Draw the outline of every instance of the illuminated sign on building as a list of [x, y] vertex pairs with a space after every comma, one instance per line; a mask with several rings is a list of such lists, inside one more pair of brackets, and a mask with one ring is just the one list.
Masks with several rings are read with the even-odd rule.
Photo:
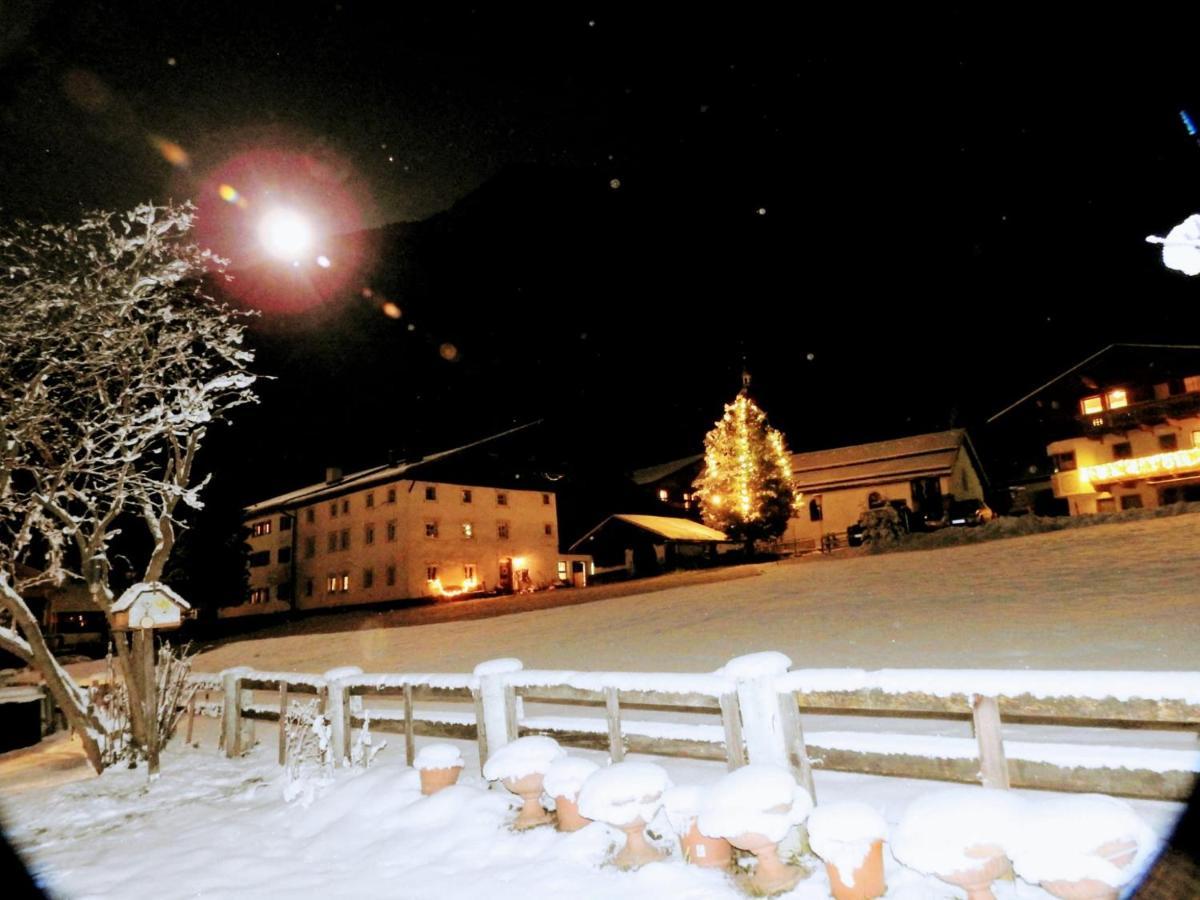
[[1113, 462], [1080, 468], [1078, 473], [1081, 482], [1102, 483], [1134, 479], [1164, 474], [1168, 475], [1200, 469], [1200, 447], [1148, 456], [1114, 461]]

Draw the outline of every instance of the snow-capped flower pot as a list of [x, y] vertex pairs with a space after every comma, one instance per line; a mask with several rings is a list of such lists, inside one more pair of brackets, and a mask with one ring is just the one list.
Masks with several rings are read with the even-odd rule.
[[733, 847], [725, 838], [705, 836], [697, 827], [696, 820], [706, 800], [706, 790], [696, 785], [671, 787], [663, 796], [663, 805], [667, 818], [680, 842], [682, 855], [686, 862], [701, 867], [726, 868], [731, 865], [733, 858]]
[[667, 854], [647, 842], [644, 832], [645, 825], [654, 818], [662, 803], [662, 795], [672, 785], [666, 771], [659, 766], [647, 763], [621, 762], [596, 771], [583, 784], [578, 796], [579, 813], [591, 820], [605, 822], [625, 832], [627, 842], [612, 862], [620, 868], [634, 868], [663, 859]]
[[550, 823], [553, 817], [541, 805], [544, 777], [552, 764], [566, 754], [553, 738], [541, 736], [527, 736], [515, 740], [494, 752], [484, 767], [484, 776], [490, 780], [501, 781], [508, 790], [522, 798], [523, 806], [513, 826], [519, 830], [531, 828]]
[[886, 821], [875, 809], [865, 803], [849, 802], [817, 806], [808, 819], [809, 842], [814, 852], [824, 860], [831, 887], [831, 895], [838, 900], [870, 900], [886, 893], [882, 849], [888, 833]]
[[556, 809], [555, 820], [557, 830], [564, 832], [578, 831], [592, 821], [579, 813], [577, 801], [578, 794], [583, 784], [600, 767], [595, 763], [587, 759], [567, 756], [553, 763], [545, 775], [543, 788], [545, 793], [554, 799]]
[[757, 859], [757, 865], [749, 880], [749, 887], [757, 893], [769, 895], [789, 890], [808, 874], [804, 869], [786, 864], [780, 859], [777, 846], [794, 826], [804, 821], [812, 807], [809, 794], [795, 782], [791, 772], [783, 767], [751, 764], [729, 773], [715, 784], [696, 822], [700, 832], [710, 837], [724, 837], [735, 847], [753, 853]]
[[419, 772], [422, 795], [431, 795], [455, 783], [464, 767], [465, 763], [457, 747], [449, 744], [441, 743], [425, 746], [417, 755], [414, 761], [414, 767]]
[[1016, 871], [1024, 880], [1040, 884], [1048, 893], [1066, 900], [1115, 900], [1122, 888], [1136, 877], [1158, 845], [1155, 835], [1127, 802], [1103, 795], [1083, 795], [1053, 799], [1034, 804], [1029, 823], [1015, 842], [1010, 853]]
[[976, 787], [960, 787], [926, 794], [914, 801], [905, 812], [892, 838], [892, 851], [897, 860], [916, 871], [935, 876], [966, 891], [969, 900], [995, 900], [990, 884], [1011, 870], [1006, 848], [1011, 846], [1027, 819], [1029, 804], [1009, 791]]

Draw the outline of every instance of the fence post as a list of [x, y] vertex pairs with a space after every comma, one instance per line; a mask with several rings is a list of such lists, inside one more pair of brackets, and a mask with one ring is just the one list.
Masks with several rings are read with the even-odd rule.
[[747, 764], [743, 739], [739, 706], [736, 692], [722, 694], [719, 700], [725, 736], [727, 767], [731, 771]]
[[972, 699], [973, 726], [979, 750], [981, 783], [985, 787], [1006, 789], [1010, 787], [1009, 775], [1003, 745], [999, 707], [997, 698], [974, 695]]
[[621, 727], [619, 696], [617, 688], [613, 687], [605, 687], [606, 707], [606, 719], [608, 730], [610, 756], [613, 763], [623, 762], [625, 752], [623, 737]]
[[[482, 712], [483, 728], [476, 731], [484, 736], [480, 746], [481, 765], [485, 763], [486, 757], [516, 738], [516, 715], [515, 704], [506, 701], [506, 674], [523, 670], [523, 662], [513, 658], [500, 658], [481, 663], [474, 668], [473, 675], [478, 678], [480, 705]], [[509, 706], [513, 709], [510, 715]]]
[[336, 676], [332, 679], [327, 679], [327, 703], [326, 712], [330, 727], [330, 744], [333, 755], [333, 763], [335, 767], [349, 764], [351, 748], [351, 731], [349, 687], [337, 678], [339, 671], [335, 669], [328, 673]]
[[223, 697], [222, 722], [222, 742], [227, 758], [239, 757], [253, 739], [252, 723], [247, 727], [248, 720], [242, 720], [243, 705], [250, 699], [251, 692], [241, 690], [241, 681], [243, 676], [254, 671], [247, 667], [236, 667], [222, 671]]

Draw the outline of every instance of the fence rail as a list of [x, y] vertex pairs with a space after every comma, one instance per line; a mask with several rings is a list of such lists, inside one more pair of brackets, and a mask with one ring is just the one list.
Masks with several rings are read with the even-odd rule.
[[[481, 765], [495, 749], [524, 734], [550, 735], [568, 746], [607, 751], [615, 762], [633, 753], [724, 761], [731, 770], [752, 761], [788, 765], [811, 791], [811, 768], [892, 776], [1113, 794], [1156, 799], [1186, 799], [1200, 769], [1200, 751], [1006, 739], [1002, 727], [1016, 723], [1200, 731], [1200, 672], [1044, 672], [989, 670], [887, 670], [789, 669], [790, 663], [771, 671], [725, 667], [731, 674], [551, 672], [524, 670], [516, 659], [480, 665], [474, 674], [363, 673], [338, 669], [323, 676], [238, 669], [193, 677], [204, 693], [221, 693], [221, 747], [236, 757], [250, 745], [243, 724], [252, 721], [279, 721], [280, 760], [286, 740], [284, 715], [293, 694], [314, 697], [330, 722], [334, 747], [348, 760], [354, 728], [404, 734], [408, 763], [414, 761], [416, 736], [478, 741]], [[970, 720], [974, 738], [934, 737], [910, 733], [823, 731], [805, 735], [801, 722], [813, 715]], [[565, 708], [570, 715], [525, 712], [525, 704]], [[595, 708], [599, 716], [579, 715], [581, 707]], [[187, 718], [189, 741], [195, 705]]]

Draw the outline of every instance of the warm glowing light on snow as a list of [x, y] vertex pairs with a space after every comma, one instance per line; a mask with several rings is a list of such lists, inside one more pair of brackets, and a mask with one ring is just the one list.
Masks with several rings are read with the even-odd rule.
[[313, 237], [310, 224], [303, 216], [291, 209], [277, 208], [267, 213], [260, 222], [258, 232], [260, 240], [271, 255], [284, 260], [292, 261], [305, 252], [311, 244]]

